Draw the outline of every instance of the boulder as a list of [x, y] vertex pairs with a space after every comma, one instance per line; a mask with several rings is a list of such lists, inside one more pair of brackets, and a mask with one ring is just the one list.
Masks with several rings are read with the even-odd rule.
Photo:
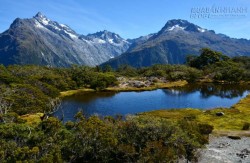
[[235, 140], [240, 140], [242, 138], [239, 136], [228, 136], [228, 138]]
[[222, 112], [218, 112], [217, 111], [216, 116], [224, 116], [224, 113]]

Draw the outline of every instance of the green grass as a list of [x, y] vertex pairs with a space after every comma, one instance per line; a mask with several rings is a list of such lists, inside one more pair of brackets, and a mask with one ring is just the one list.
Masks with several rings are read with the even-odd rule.
[[42, 118], [44, 114], [42, 113], [36, 113], [34, 114], [28, 114], [20, 116], [21, 119], [25, 120], [27, 124], [34, 126], [40, 124], [41, 122], [41, 116]]
[[[138, 115], [141, 116], [153, 116], [170, 119], [175, 121], [186, 118], [196, 120], [201, 123], [207, 123], [214, 126], [214, 128], [215, 132], [222, 131], [237, 131], [242, 130], [243, 125], [247, 122], [250, 123], [250, 95], [246, 96], [248, 97], [242, 99], [236, 104], [230, 108], [218, 108], [210, 110], [205, 111], [196, 109], [192, 109], [188, 108], [189, 109], [162, 110], [158, 110], [142, 113]], [[226, 114], [223, 116], [216, 116], [217, 111], [218, 112], [222, 112]]]
[[[107, 91], [120, 92], [137, 91], [148, 91], [157, 89], [161, 88], [165, 88], [176, 87], [183, 86], [189, 83], [186, 82], [188, 81], [175, 81], [177, 82], [159, 83], [155, 83], [153, 86], [147, 87], [138, 88], [134, 87], [123, 87], [125, 88], [119, 87], [109, 87], [101, 91]], [[97, 90], [86, 88], [81, 88], [81, 89], [65, 91], [64, 92], [60, 92], [60, 97], [73, 96], [71, 95], [87, 92], [93, 92]]]
[[87, 88], [80, 88], [82, 89], [72, 90], [71, 90], [60, 92], [60, 97], [73, 96], [71, 95], [78, 94], [84, 92], [93, 92], [96, 90]]

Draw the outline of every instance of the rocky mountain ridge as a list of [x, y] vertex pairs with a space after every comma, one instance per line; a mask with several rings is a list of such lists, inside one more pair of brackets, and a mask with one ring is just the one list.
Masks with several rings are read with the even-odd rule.
[[68, 26], [49, 19], [40, 12], [30, 19], [22, 19], [18, 18], [13, 22], [8, 30], [0, 34], [0, 63], [5, 65], [14, 64], [33, 64], [57, 67], [66, 67], [73, 64], [95, 66], [100, 64], [123, 53], [129, 48], [130, 44], [128, 41], [122, 38], [117, 34], [107, 31], [103, 31], [92, 34], [86, 36], [78, 34]]
[[143, 67], [150, 66], [154, 64], [181, 64], [185, 63], [186, 56], [190, 54], [199, 55], [201, 48], [210, 48], [213, 50], [219, 51], [231, 57], [236, 56], [250, 56], [250, 40], [243, 39], [239, 39], [231, 38], [225, 35], [221, 34], [217, 34], [212, 30], [208, 30], [198, 26], [185, 20], [175, 19], [167, 22], [165, 26], [158, 32], [150, 35], [151, 36], [143, 39], [143, 37], [136, 42], [131, 45], [127, 52], [105, 63], [110, 65], [113, 67], [118, 67], [121, 65], [127, 64], [136, 67]]

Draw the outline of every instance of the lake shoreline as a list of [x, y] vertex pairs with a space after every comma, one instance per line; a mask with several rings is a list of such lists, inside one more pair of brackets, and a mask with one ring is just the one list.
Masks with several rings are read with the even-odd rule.
[[[139, 115], [137, 116], [153, 116], [167, 119], [177, 121], [183, 119], [188, 119], [195, 120], [200, 123], [207, 123], [213, 126], [214, 126], [214, 133], [221, 134], [227, 134], [232, 131], [245, 131], [243, 130], [242, 130], [244, 125], [246, 124], [250, 124], [250, 94], [249, 94], [244, 98], [243, 98], [237, 103], [229, 108], [216, 108], [209, 110], [202, 110], [191, 108], [176, 109], [170, 110], [156, 110], [137, 114]], [[217, 113], [222, 113], [224, 114], [220, 116], [219, 117]], [[237, 133], [241, 135], [241, 132]]]
[[60, 92], [60, 96], [61, 98], [74, 95], [75, 94], [77, 94], [87, 92], [121, 92], [140, 91], [150, 91], [158, 89], [170, 88], [175, 87], [180, 87], [184, 86], [188, 84], [188, 82], [184, 80], [180, 80], [182, 81], [170, 82], [165, 83], [159, 82], [161, 83], [156, 83], [147, 87], [139, 87], [141, 88], [135, 87], [121, 87], [119, 86], [109, 87], [102, 90], [96, 90], [88, 88], [82, 88], [74, 90], [71, 90]]
[[[240, 131], [245, 123], [250, 123], [250, 111], [246, 108], [250, 108], [250, 95], [245, 96], [247, 97], [241, 99], [240, 101], [233, 105], [228, 108], [213, 108], [209, 110], [201, 110], [193, 108], [186, 108], [167, 110], [155, 110], [137, 113], [138, 116], [144, 116], [146, 115], [155, 116], [172, 120], [179, 120], [185, 118], [194, 119], [202, 123], [208, 123], [214, 126], [214, 131], [218, 131], [222, 130], [233, 131], [235, 130]], [[60, 98], [64, 98], [65, 97], [83, 93], [94, 92], [133, 92], [150, 91], [160, 89], [178, 87], [182, 87], [190, 84], [186, 81], [177, 81], [175, 82], [168, 82], [164, 83], [160, 82], [156, 82], [148, 87], [143, 87], [139, 88], [135, 87], [121, 87], [120, 85], [112, 87], [107, 88], [103, 90], [97, 90], [85, 88], [80, 89], [76, 90], [72, 90], [61, 92]], [[204, 80], [199, 82], [195, 82], [198, 84], [209, 83], [216, 83]], [[231, 84], [227, 82], [219, 81], [221, 82], [215, 82], [218, 84]], [[239, 85], [249, 84], [249, 82], [240, 82]], [[223, 113], [223, 116], [216, 116], [217, 113]]]
[[[136, 91], [134, 92], [146, 91], [150, 91], [158, 89], [163, 89], [177, 87], [181, 87], [185, 86], [189, 84], [186, 80], [178, 80], [180, 81], [168, 82], [170, 81], [165, 82], [163, 81], [154, 83], [154, 84], [142, 87], [128, 86], [124, 86], [120, 84], [118, 86], [114, 86], [108, 87], [102, 90], [97, 90], [89, 88], [81, 88], [74, 90], [69, 90], [60, 92], [60, 96], [58, 96], [62, 98], [64, 97], [71, 96], [77, 94], [88, 92], [129, 92]], [[204, 80], [204, 79], [196, 82], [194, 83], [200, 84], [205, 83], [224, 84], [236, 84], [234, 83], [224, 81], [220, 81]], [[250, 84], [250, 82], [246, 82], [242, 81], [237, 83], [241, 85], [244, 84]], [[125, 82], [130, 81], [134, 81], [129, 79]], [[135, 81], [140, 81], [141, 80], [137, 80]]]
[[[250, 108], [250, 95], [248, 95], [244, 98], [243, 98], [238, 102], [234, 104], [228, 108], [224, 108], [222, 107], [218, 108], [214, 107], [209, 110], [201, 110], [193, 108], [186, 108], [167, 110], [155, 110], [137, 113], [137, 115], [141, 116], [145, 115], [156, 116], [163, 118], [166, 118], [172, 120], [177, 120], [185, 118], [196, 119], [198, 122], [205, 123], [207, 122], [214, 126], [215, 126], [215, 130], [241, 130], [245, 123], [250, 123], [250, 111], [248, 112], [247, 108]], [[178, 82], [157, 83], [153, 86], [149, 87], [135, 88], [137, 87], [130, 88], [132, 87], [110, 87], [99, 91], [91, 89], [82, 89], [66, 91], [61, 93], [61, 98], [65, 97], [70, 96], [77, 94], [92, 92], [132, 92], [149, 91], [159, 89], [177, 87], [183, 87], [189, 83], [185, 81], [176, 81]], [[197, 84], [210, 83], [212, 82], [208, 82], [202, 81], [204, 82], [197, 82]], [[217, 84], [231, 84], [222, 81]], [[240, 82], [239, 85], [250, 84], [245, 82]], [[217, 113], [223, 113], [223, 116], [216, 116]], [[245, 102], [243, 101], [247, 101], [246, 104], [241, 104]]]
[[[155, 110], [139, 113], [136, 114], [139, 116], [153, 116], [170, 119], [171, 120], [179, 120], [184, 118], [195, 119], [199, 122], [204, 123], [208, 122], [215, 127], [214, 130], [215, 132], [220, 131], [241, 131], [242, 127], [245, 123], [250, 123], [250, 111], [247, 110], [247, 108], [250, 108], [250, 95], [248, 95], [244, 98], [243, 98], [237, 103], [229, 108], [214, 108], [210, 110], [206, 110], [206, 111], [193, 108], [186, 108], [167, 110]], [[189, 84], [185, 81], [176, 81], [178, 82], [159, 83], [152, 87], [133, 88], [129, 87], [124, 88], [118, 87], [110, 87], [100, 91], [95, 90], [86, 88], [76, 90], [72, 90], [61, 92], [60, 98], [74, 95], [79, 93], [96, 92], [124, 92], [149, 91], [159, 89], [177, 87], [181, 87]], [[226, 115], [220, 117], [215, 114], [221, 112]], [[205, 83], [212, 83], [210, 82], [206, 82], [197, 82], [198, 84]], [[220, 83], [227, 84], [229, 83], [221, 82]], [[239, 84], [245, 84], [243, 81]]]

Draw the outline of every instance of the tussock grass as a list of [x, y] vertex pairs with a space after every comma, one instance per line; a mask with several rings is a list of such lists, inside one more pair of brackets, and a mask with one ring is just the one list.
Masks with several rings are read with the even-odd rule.
[[[196, 120], [201, 123], [206, 123], [214, 126], [215, 132], [222, 131], [237, 131], [242, 130], [243, 125], [246, 123], [250, 123], [250, 95], [248, 95], [248, 96], [242, 99], [236, 104], [231, 107], [232, 108], [217, 108], [210, 110], [202, 111], [204, 110], [193, 109], [189, 108], [187, 109], [163, 110], [159, 110], [147, 112], [139, 114], [139, 116], [143, 116], [145, 115], [149, 116], [153, 116], [170, 119], [171, 120], [179, 120], [185, 118], [193, 119]], [[225, 114], [222, 116], [217, 116], [216, 113], [218, 112], [222, 112]], [[246, 133], [248, 134], [247, 130]]]
[[60, 97], [72, 96], [72, 95], [85, 92], [93, 92], [96, 90], [87, 88], [81, 88], [83, 89], [71, 90], [60, 92]]

